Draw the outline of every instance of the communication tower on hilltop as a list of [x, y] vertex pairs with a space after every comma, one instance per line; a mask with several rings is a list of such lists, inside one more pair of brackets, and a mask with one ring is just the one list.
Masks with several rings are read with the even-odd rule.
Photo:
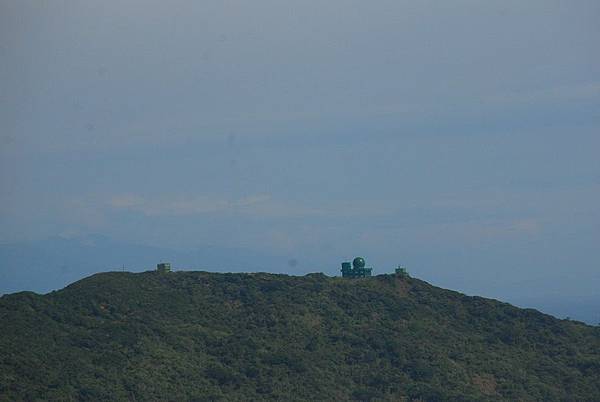
[[352, 262], [352, 266], [350, 262], [343, 262], [341, 271], [342, 273], [342, 277], [355, 278], [368, 277], [372, 276], [372, 268], [367, 268], [364, 258], [360, 257], [356, 257]]

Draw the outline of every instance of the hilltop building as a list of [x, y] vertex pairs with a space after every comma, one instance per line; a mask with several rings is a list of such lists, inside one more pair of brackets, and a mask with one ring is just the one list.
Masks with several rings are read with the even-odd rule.
[[169, 263], [160, 263], [158, 264], [157, 265], [157, 271], [163, 273], [171, 272], [171, 264]]
[[401, 277], [407, 277], [409, 276], [408, 272], [406, 268], [400, 265], [395, 269], [395, 274]]
[[341, 271], [342, 273], [342, 277], [353, 278], [357, 278], [368, 277], [372, 276], [372, 268], [367, 268], [364, 258], [360, 257], [356, 257], [352, 262], [352, 266], [350, 262], [343, 262]]

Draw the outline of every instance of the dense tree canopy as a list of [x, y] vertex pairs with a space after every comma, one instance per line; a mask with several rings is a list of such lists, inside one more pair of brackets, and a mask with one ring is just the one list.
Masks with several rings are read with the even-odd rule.
[[313, 274], [303, 277], [263, 274], [221, 274], [202, 272], [143, 273], [139, 274], [113, 272], [95, 275], [44, 296], [26, 292], [0, 297], [0, 400], [275, 400], [587, 400], [600, 400], [600, 328], [549, 316], [533, 310], [521, 309], [500, 302], [437, 288], [413, 278], [388, 275], [352, 280]]

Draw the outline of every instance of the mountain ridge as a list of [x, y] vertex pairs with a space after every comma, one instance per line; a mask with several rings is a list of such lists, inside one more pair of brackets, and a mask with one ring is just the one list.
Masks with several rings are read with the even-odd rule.
[[568, 320], [560, 320], [532, 309], [520, 309], [502, 302], [438, 288], [420, 280], [389, 275], [353, 280], [316, 274], [301, 276], [261, 273], [213, 273], [202, 271], [180, 271], [165, 274], [114, 272], [96, 274], [46, 295], [24, 292], [0, 297], [0, 400], [72, 399], [87, 400], [528, 400], [597, 400], [600, 396], [600, 328]]

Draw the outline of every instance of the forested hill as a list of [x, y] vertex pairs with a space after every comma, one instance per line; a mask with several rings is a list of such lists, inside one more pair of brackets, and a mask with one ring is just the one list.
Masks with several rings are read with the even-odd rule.
[[543, 400], [600, 401], [600, 328], [554, 318], [533, 310], [519, 309], [504, 303], [437, 288], [417, 279], [388, 275], [352, 280], [313, 274], [303, 277], [263, 274], [222, 274], [202, 272], [144, 273], [138, 274], [114, 272], [94, 275], [48, 295], [21, 293], [0, 297], [0, 400], [133, 400], [137, 401], [290, 400]]

